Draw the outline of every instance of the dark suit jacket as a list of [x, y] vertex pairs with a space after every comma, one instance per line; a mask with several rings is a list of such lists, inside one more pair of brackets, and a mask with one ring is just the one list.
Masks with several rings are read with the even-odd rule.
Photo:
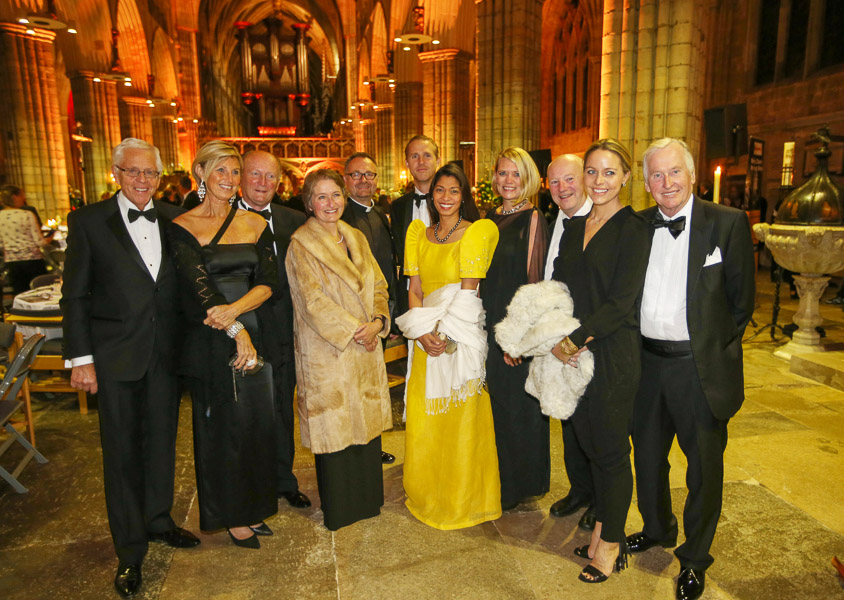
[[279, 281], [278, 291], [269, 302], [274, 317], [272, 322], [262, 323], [262, 329], [266, 329], [266, 335], [262, 336], [272, 363], [285, 362], [293, 359], [293, 310], [285, 264], [286, 255], [292, 234], [307, 221], [305, 214], [277, 203], [271, 203], [271, 213], [273, 232], [277, 255], [277, 262]]
[[151, 277], [121, 217], [116, 195], [108, 200], [83, 207], [69, 214], [66, 259], [64, 269], [61, 305], [63, 316], [64, 357], [68, 359], [93, 354], [96, 371], [113, 380], [132, 381], [140, 379], [150, 366], [154, 351], [168, 364], [175, 366], [182, 324], [179, 314], [179, 296], [176, 273], [167, 244], [164, 222], [176, 217], [182, 209], [156, 200], [162, 243], [162, 260], [157, 279]]
[[404, 314], [409, 308], [408, 301], [407, 278], [404, 274], [404, 258], [406, 234], [412, 219], [415, 191], [397, 198], [391, 205], [391, 227], [399, 274], [398, 282], [396, 288], [396, 297], [398, 309], [398, 314]]
[[[753, 312], [755, 300], [755, 268], [751, 235], [747, 215], [743, 211], [703, 201], [693, 196], [693, 203], [689, 245], [686, 313], [691, 345], [697, 371], [705, 396], [714, 416], [726, 421], [739, 410], [744, 399], [743, 366], [741, 338]], [[714, 252], [716, 247], [720, 250], [721, 262], [704, 267], [706, 257]], [[658, 208], [654, 206], [640, 213], [649, 220], [654, 219]]]

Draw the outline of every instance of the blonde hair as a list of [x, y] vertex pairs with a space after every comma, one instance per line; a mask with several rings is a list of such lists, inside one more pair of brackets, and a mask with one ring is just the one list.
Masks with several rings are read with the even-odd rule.
[[593, 143], [584, 154], [583, 160], [584, 164], [588, 161], [589, 156], [594, 152], [600, 150], [608, 151], [616, 155], [619, 159], [622, 166], [622, 170], [624, 174], [630, 173], [632, 169], [632, 160], [629, 152], [626, 147], [617, 140], [613, 138], [604, 138]]
[[524, 149], [517, 147], [508, 147], [501, 151], [496, 158], [493, 171], [492, 184], [492, 188], [494, 193], [499, 196], [501, 195], [497, 185], [497, 175], [500, 159], [505, 158], [513, 162], [516, 166], [520, 176], [521, 185], [521, 189], [519, 197], [515, 203], [519, 203], [526, 198], [530, 200], [531, 204], [536, 204], [536, 196], [539, 190], [540, 184], [540, 176], [535, 163], [528, 153]]
[[198, 167], [201, 167], [206, 175], [217, 167], [222, 162], [229, 158], [235, 158], [239, 167], [242, 171], [243, 164], [243, 160], [236, 147], [226, 142], [218, 140], [213, 140], [203, 145], [198, 152], [194, 159], [191, 169], [197, 184], [204, 179], [198, 173]]

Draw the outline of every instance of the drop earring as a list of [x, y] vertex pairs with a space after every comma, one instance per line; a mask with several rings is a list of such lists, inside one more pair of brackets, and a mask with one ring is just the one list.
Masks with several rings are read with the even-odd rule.
[[198, 187], [197, 193], [200, 199], [200, 202], [204, 201], [204, 200], [206, 193], [206, 185], [204, 180], [203, 179]]

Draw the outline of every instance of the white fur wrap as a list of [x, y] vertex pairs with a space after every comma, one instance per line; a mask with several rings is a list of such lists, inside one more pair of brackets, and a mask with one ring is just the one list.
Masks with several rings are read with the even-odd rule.
[[550, 353], [553, 346], [580, 326], [579, 320], [573, 317], [573, 303], [566, 285], [557, 281], [549, 280], [521, 286], [509, 304], [506, 317], [495, 326], [495, 338], [503, 350], [514, 357], [533, 356], [525, 388], [526, 392], [538, 399], [543, 413], [555, 418], [566, 419], [572, 415], [594, 373], [594, 357], [588, 349], [579, 356], [577, 366], [571, 366], [559, 360]]

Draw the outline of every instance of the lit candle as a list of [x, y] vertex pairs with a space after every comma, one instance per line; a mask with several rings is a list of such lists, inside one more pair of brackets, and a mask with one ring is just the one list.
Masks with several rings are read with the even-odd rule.
[[713, 202], [718, 205], [720, 201], [720, 190], [721, 172], [721, 168], [722, 167], [718, 166], [715, 171], [714, 187], [713, 198]]

